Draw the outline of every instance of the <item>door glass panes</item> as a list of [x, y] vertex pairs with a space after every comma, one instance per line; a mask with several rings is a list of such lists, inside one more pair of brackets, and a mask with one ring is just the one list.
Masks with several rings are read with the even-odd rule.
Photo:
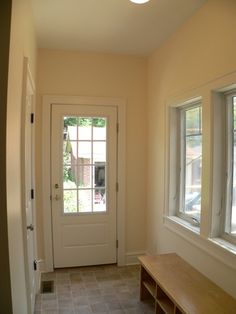
[[232, 192], [232, 199], [231, 210], [230, 225], [230, 229], [231, 233], [236, 235], [236, 97], [233, 97], [233, 173]]
[[79, 124], [78, 129], [80, 140], [88, 140], [90, 141], [92, 137], [92, 118], [79, 118]]
[[106, 142], [104, 141], [97, 141], [93, 143], [93, 153], [94, 161], [97, 162], [104, 162], [105, 164], [106, 160]]
[[107, 191], [106, 187], [107, 167], [106, 160], [107, 162], [107, 118], [93, 117], [86, 117], [64, 116], [64, 126], [63, 161], [64, 213], [84, 213], [103, 212], [107, 210], [106, 203], [106, 195]]
[[101, 187], [105, 188], [106, 178], [106, 169], [105, 164], [100, 162], [96, 162], [95, 164], [94, 171], [94, 187]]
[[90, 189], [79, 189], [78, 198], [78, 212], [84, 212], [84, 213], [88, 212], [92, 212], [93, 210], [93, 206], [91, 206], [91, 199], [92, 190]]
[[92, 186], [92, 175], [91, 170], [92, 172], [92, 167], [89, 165], [85, 165], [81, 166], [81, 165], [77, 167], [78, 171], [78, 187], [81, 188], [91, 188]]
[[93, 119], [93, 136], [94, 140], [101, 140], [105, 141], [106, 139], [106, 119], [101, 119], [101, 118], [99, 119]]
[[94, 189], [93, 199], [93, 203], [94, 211], [97, 212], [102, 212], [106, 210], [106, 192], [105, 188], [96, 189], [98, 188]]
[[72, 190], [65, 190], [63, 191], [64, 207], [64, 213], [76, 213], [77, 211], [77, 192], [78, 191], [70, 189]]
[[183, 122], [183, 159], [184, 174], [183, 183], [183, 203], [181, 208], [185, 215], [189, 215], [190, 217], [195, 218], [198, 222], [200, 221], [201, 205], [201, 187], [202, 153], [202, 120], [201, 115], [202, 115], [200, 106], [184, 109]]
[[78, 143], [78, 151], [76, 153], [77, 160], [79, 164], [91, 164], [92, 162], [92, 152], [91, 141], [81, 141], [81, 139]]
[[93, 201], [94, 211], [100, 212], [105, 210], [106, 206], [106, 167], [104, 163], [100, 162], [96, 162], [95, 164], [94, 171], [94, 188]]

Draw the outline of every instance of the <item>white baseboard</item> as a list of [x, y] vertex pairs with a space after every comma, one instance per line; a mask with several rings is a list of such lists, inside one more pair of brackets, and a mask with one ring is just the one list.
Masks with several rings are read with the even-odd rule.
[[[137, 251], [135, 252], [127, 252], [125, 255], [125, 265], [135, 265], [139, 264], [138, 257], [142, 255], [147, 255], [147, 252], [143, 251]], [[41, 273], [48, 272], [48, 271], [45, 266], [46, 266], [44, 260], [40, 260], [40, 262], [38, 264], [38, 269], [41, 276]]]
[[46, 268], [45, 261], [44, 259], [39, 259], [37, 264], [38, 270], [42, 273], [48, 271], [44, 268]]
[[139, 264], [138, 257], [142, 255], [146, 255], [146, 252], [142, 251], [138, 251], [136, 252], [127, 252], [126, 255], [126, 263], [127, 267], [129, 265], [135, 265]]
[[45, 265], [44, 260], [40, 259], [41, 260], [38, 260], [37, 266], [36, 279], [35, 277], [36, 281], [36, 293], [40, 293], [41, 285], [41, 277], [43, 272], [44, 274], [45, 270]]

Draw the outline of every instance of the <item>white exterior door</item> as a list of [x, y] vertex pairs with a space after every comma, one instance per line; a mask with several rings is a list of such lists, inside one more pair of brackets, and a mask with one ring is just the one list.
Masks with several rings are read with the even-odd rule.
[[116, 187], [117, 167], [116, 163], [117, 153], [117, 108], [110, 106], [70, 105], [62, 105], [54, 104], [52, 108], [51, 151], [51, 177], [53, 244], [54, 267], [67, 267], [113, 263], [116, 263]]

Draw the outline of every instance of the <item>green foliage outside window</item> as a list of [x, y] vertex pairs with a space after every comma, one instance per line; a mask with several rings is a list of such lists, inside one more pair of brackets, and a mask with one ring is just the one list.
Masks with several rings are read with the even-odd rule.
[[102, 118], [91, 118], [73, 117], [64, 117], [64, 127], [66, 128], [69, 126], [86, 126], [101, 127], [105, 127], [106, 123], [106, 119]]

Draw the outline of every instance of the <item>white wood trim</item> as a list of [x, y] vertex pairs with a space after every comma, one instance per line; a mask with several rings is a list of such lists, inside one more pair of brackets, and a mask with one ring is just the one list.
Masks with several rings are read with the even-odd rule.
[[235, 270], [236, 268], [235, 257], [236, 259], [236, 252], [231, 249], [231, 250], [222, 244], [222, 238], [221, 242], [215, 238], [204, 238], [200, 236], [198, 232], [191, 227], [188, 227], [187, 224], [184, 224], [183, 221], [179, 218], [175, 216], [173, 217], [165, 217], [165, 225], [168, 229], [181, 237], [203, 251], [222, 263]]
[[[31, 113], [35, 114], [35, 86], [33, 78], [30, 70], [28, 58], [24, 56], [23, 71], [22, 99], [21, 116], [21, 179], [21, 195], [22, 217], [23, 232], [24, 250], [24, 256], [25, 272], [27, 292], [27, 300], [28, 312], [32, 314], [31, 293], [31, 287], [30, 280], [29, 267], [32, 267], [34, 265], [29, 265], [28, 253], [27, 232], [27, 222], [25, 210], [26, 205], [25, 196], [26, 191], [25, 188], [25, 170], [27, 166], [25, 163], [25, 132], [26, 110], [26, 102], [27, 96], [32, 96]], [[32, 187], [35, 192], [35, 129], [36, 128], [32, 127], [31, 151], [32, 157], [31, 173]], [[36, 218], [36, 199], [32, 200], [34, 209], [33, 212], [34, 216], [33, 216], [34, 234], [33, 242], [34, 248], [34, 258], [36, 258], [37, 250]], [[33, 273], [35, 284], [35, 289], [34, 293], [38, 293], [39, 277], [39, 271]]]
[[117, 201], [117, 238], [118, 242], [117, 259], [117, 263], [119, 267], [125, 265], [125, 249], [126, 251], [125, 244], [125, 225], [126, 221], [125, 219], [126, 205], [125, 201], [126, 197], [126, 108], [125, 103], [126, 103], [124, 99], [120, 99], [118, 103], [117, 108], [118, 115], [117, 120], [119, 124], [119, 129], [117, 150], [118, 154], [117, 159], [117, 167], [118, 165], [117, 173], [119, 185], [119, 189]]
[[51, 193], [50, 176], [50, 162], [51, 158], [50, 149], [50, 131], [51, 121], [50, 117], [51, 113], [51, 105], [48, 99], [43, 98], [42, 119], [42, 184], [42, 191], [43, 199], [42, 197], [43, 211], [43, 216], [44, 252], [45, 257], [44, 264], [45, 268], [44, 270], [49, 272], [53, 271], [53, 253], [52, 230], [51, 207], [51, 202], [50, 197]]
[[42, 180], [43, 210], [44, 247], [45, 251], [45, 271], [53, 271], [53, 253], [52, 230], [51, 203], [50, 197], [51, 193], [50, 176], [50, 148], [51, 108], [51, 104], [75, 104], [109, 106], [113, 106], [117, 107], [118, 116], [116, 117], [119, 124], [118, 145], [118, 166], [117, 173], [119, 185], [119, 191], [117, 197], [117, 238], [118, 242], [117, 261], [118, 266], [125, 265], [126, 260], [125, 255], [125, 209], [126, 211], [125, 197], [126, 185], [125, 187], [126, 169], [126, 110], [125, 106], [126, 102], [124, 99], [118, 98], [95, 97], [77, 96], [60, 96], [47, 95], [43, 96], [42, 121]]
[[[222, 174], [216, 172], [222, 164], [224, 162], [217, 152], [223, 148], [219, 147], [219, 142], [215, 128], [219, 133], [220, 126], [214, 115], [218, 118], [221, 113], [219, 109], [221, 101], [222, 94], [236, 88], [236, 72], [233, 72], [205, 83], [200, 86], [181, 92], [171, 95], [166, 103], [165, 132], [165, 161], [165, 206], [163, 216], [164, 226], [177, 234], [194, 245], [229, 267], [235, 270], [236, 252], [235, 245], [228, 243], [223, 238], [219, 239], [220, 230], [219, 211], [221, 200], [222, 181], [220, 178]], [[170, 193], [174, 188], [171, 191], [171, 183], [169, 179], [171, 168], [170, 148], [171, 142], [171, 122], [175, 122], [171, 115], [172, 108], [176, 108], [179, 104], [197, 97], [201, 97], [203, 105], [203, 120], [205, 116], [210, 117], [211, 121], [203, 121], [205, 137], [203, 147], [203, 161], [202, 194], [202, 202], [204, 209], [201, 214], [201, 222], [200, 233], [193, 227], [183, 223], [183, 221], [174, 215], [174, 211], [170, 199]]]

